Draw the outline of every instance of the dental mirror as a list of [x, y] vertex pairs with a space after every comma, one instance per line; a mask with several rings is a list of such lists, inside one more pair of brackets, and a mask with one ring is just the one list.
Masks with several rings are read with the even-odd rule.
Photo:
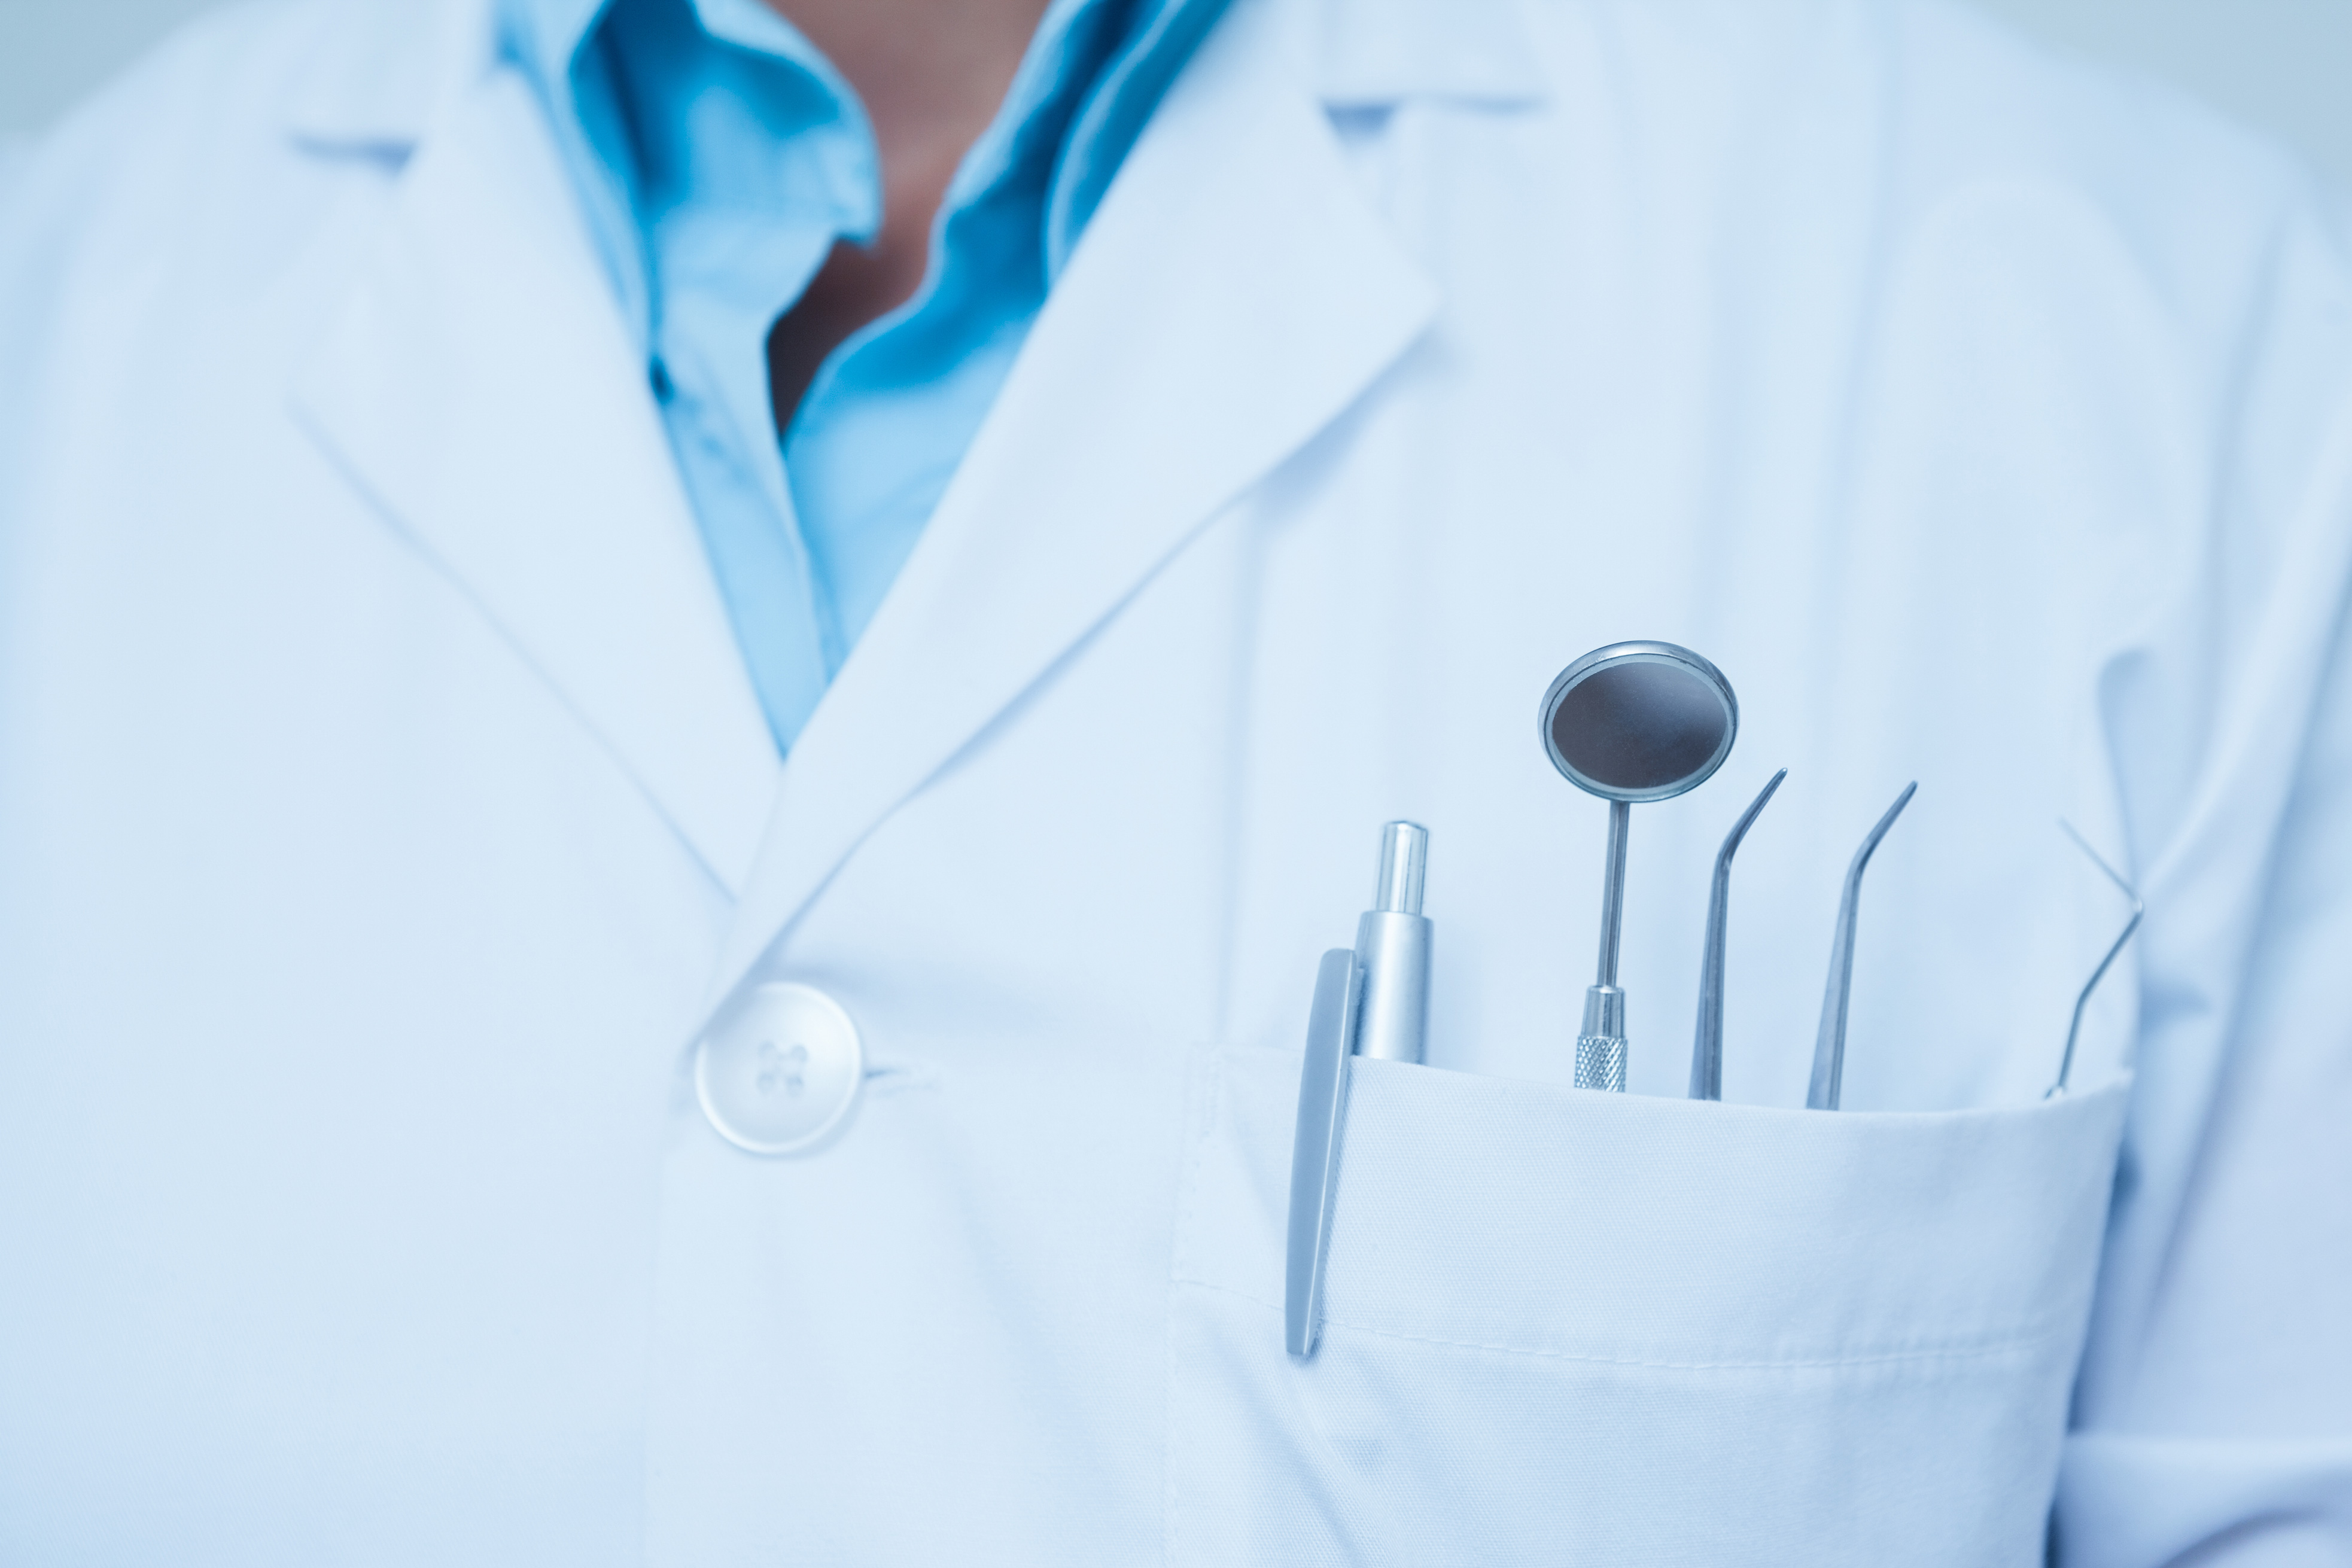
[[1616, 985], [1631, 804], [1667, 800], [1696, 787], [1715, 773], [1731, 751], [1738, 727], [1738, 703], [1728, 681], [1707, 660], [1679, 645], [1659, 642], [1627, 642], [1599, 648], [1572, 663], [1552, 682], [1540, 706], [1539, 731], [1548, 758], [1570, 782], [1612, 803], [1597, 981], [1588, 991], [1577, 1049], [1575, 1082], [1579, 1087], [1623, 1092], [1626, 1073], [1623, 992]]

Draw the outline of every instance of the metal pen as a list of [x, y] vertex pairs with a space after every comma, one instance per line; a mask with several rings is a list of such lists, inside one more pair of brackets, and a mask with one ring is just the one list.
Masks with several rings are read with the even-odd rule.
[[1422, 1061], [1426, 1036], [1432, 923], [1421, 915], [1428, 833], [1409, 821], [1385, 826], [1373, 909], [1360, 916], [1357, 948], [1328, 950], [1320, 962], [1302, 1063], [1286, 1241], [1285, 1343], [1291, 1356], [1311, 1358], [1320, 1338], [1323, 1282], [1336, 1197], [1352, 1055], [1407, 1062]]
[[1421, 914], [1428, 840], [1427, 831], [1415, 823], [1398, 820], [1385, 826], [1373, 908], [1360, 915], [1355, 954], [1362, 977], [1362, 994], [1353, 1052], [1370, 1058], [1418, 1063], [1424, 1060], [1433, 934], [1433, 924]]

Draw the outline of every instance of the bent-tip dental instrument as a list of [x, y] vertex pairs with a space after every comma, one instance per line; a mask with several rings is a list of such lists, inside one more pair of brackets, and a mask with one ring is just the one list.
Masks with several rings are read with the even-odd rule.
[[1916, 780], [1906, 786], [1863, 841], [1849, 866], [1843, 889], [1822, 1014], [1820, 1023], [1807, 1103], [1809, 1109], [1837, 1111], [1840, 1105], [1843, 1065], [1851, 991], [1861, 880], [1873, 853], [1916, 792], [1917, 786]]
[[2084, 1016], [2092, 995], [2137, 929], [2145, 912], [2144, 902], [2133, 885], [2105, 862], [2071, 823], [2061, 818], [2059, 825], [2128, 900], [2131, 913], [2128, 920], [2084, 987], [2075, 1002], [2057, 1080], [2045, 1094], [2045, 1099], [2062, 1095], [2066, 1090]]
[[1729, 831], [1716, 857], [1707, 915], [1688, 1098], [1721, 1100], [1722, 1041], [1728, 894], [1732, 861], [1746, 834], [1788, 775], [1785, 768], [1776, 772]]

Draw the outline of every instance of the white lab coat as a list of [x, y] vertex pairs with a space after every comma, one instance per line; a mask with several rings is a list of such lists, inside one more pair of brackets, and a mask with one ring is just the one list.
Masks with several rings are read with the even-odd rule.
[[[2092, 78], [1942, 5], [1835, 0], [1237, 0], [1136, 147], [904, 574], [787, 760], [770, 748], [632, 346], [532, 97], [495, 58], [484, 1], [322, 3], [230, 13], [183, 39], [50, 139], [16, 184], [0, 268], [0, 1560], [25, 1563], [2034, 1563], [2053, 1503], [2070, 1564], [2335, 1563], [2352, 1531], [2351, 720], [2335, 647], [2352, 542], [2352, 272], [2299, 178], [2262, 148], [2150, 89]], [[1570, 657], [1628, 636], [1693, 645], [1738, 685], [1743, 732], [1716, 783], [1634, 814], [1625, 954], [1633, 1094], [1568, 1088], [1577, 998], [1590, 978], [1604, 811], [1546, 765], [1535, 705]], [[1390, 817], [1426, 823], [1437, 953], [1430, 1062], [1356, 1073], [1321, 1352], [1282, 1353], [1280, 1230], [1300, 1040], [1318, 952], [1348, 942]], [[761, 1159], [719, 1138], [695, 1103], [693, 1045], [727, 998], [776, 977], [824, 988], [861, 1030], [868, 1075], [846, 1124], [814, 1154]], [[1707, 866], [1727, 822], [1777, 766], [1791, 777], [1741, 852], [1733, 893], [1726, 1105], [1682, 1100]], [[1839, 878], [1864, 830], [1916, 778], [1864, 895], [1843, 1113], [1801, 1112]], [[2088, 1018], [2072, 1094], [2046, 1103], [2074, 997], [2125, 911], [2054, 824], [2063, 814], [2143, 885], [2147, 924]]]

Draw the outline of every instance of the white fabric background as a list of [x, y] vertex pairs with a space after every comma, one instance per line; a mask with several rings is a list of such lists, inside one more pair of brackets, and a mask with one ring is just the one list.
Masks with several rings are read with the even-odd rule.
[[[2352, 0], [1977, 0], [1985, 6], [2062, 47], [2161, 76], [2289, 142], [2352, 196], [2352, 95], [2342, 88], [2352, 68]], [[0, 142], [37, 131], [177, 23], [222, 2], [218, 0], [0, 0]]]

